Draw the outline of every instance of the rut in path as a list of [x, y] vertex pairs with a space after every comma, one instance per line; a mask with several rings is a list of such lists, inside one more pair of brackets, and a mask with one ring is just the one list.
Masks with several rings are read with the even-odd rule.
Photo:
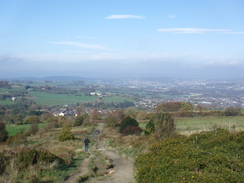
[[95, 178], [88, 181], [88, 183], [133, 183], [135, 182], [133, 174], [134, 166], [134, 162], [132, 158], [129, 158], [125, 159], [115, 152], [109, 150], [103, 149], [105, 148], [101, 148], [97, 150], [100, 150], [102, 154], [112, 161], [114, 168], [111, 170], [112, 174], [108, 175], [105, 177], [99, 178]]
[[[134, 175], [134, 162], [133, 158], [129, 157], [127, 158], [123, 158], [122, 156], [115, 152], [110, 150], [107, 150], [104, 145], [104, 141], [99, 141], [98, 139], [97, 144], [97, 150], [104, 156], [111, 161], [114, 166], [112, 169], [110, 169], [111, 174], [109, 174], [103, 177], [99, 177], [91, 179], [88, 180], [87, 183], [133, 183], [135, 182]], [[102, 131], [103, 127], [104, 124], [102, 123], [98, 125], [98, 130]]]
[[70, 176], [68, 179], [63, 182], [65, 183], [75, 183], [80, 176], [83, 176], [88, 174], [89, 172], [88, 166], [90, 161], [90, 156], [86, 158], [81, 162], [81, 163], [78, 169], [78, 173], [75, 174]]

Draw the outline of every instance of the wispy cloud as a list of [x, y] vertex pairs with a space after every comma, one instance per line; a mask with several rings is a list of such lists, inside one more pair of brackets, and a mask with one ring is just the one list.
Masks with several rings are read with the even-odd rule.
[[141, 19], [146, 18], [144, 16], [132, 15], [111, 15], [107, 17], [104, 18], [107, 19]]
[[229, 29], [209, 29], [193, 28], [168, 28], [166, 29], [159, 29], [156, 31], [161, 32], [170, 32], [174, 33], [187, 34], [201, 34], [213, 32], [216, 33], [229, 33], [233, 32]]
[[77, 42], [67, 41], [62, 41], [58, 42], [50, 42], [53, 44], [66, 45], [79, 47], [91, 49], [109, 49], [105, 47], [104, 46], [92, 44], [84, 43]]
[[176, 15], [168, 15], [167, 17], [171, 19], [175, 19], [176, 17]]
[[236, 61], [228, 61], [224, 62], [214, 61], [209, 61], [211, 62], [207, 62], [203, 65], [208, 66], [237, 66], [241, 65], [240, 62]]
[[226, 34], [244, 34], [244, 31], [240, 31], [234, 32], [236, 31], [232, 31], [230, 32], [226, 32]]
[[75, 36], [75, 38], [80, 39], [96, 39], [96, 37], [88, 36]]

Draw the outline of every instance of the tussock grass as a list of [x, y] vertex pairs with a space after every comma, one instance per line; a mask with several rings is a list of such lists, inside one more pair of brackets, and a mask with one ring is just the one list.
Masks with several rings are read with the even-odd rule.
[[[76, 172], [77, 168], [84, 159], [88, 156], [84, 149], [83, 139], [91, 132], [94, 127], [92, 124], [92, 126], [86, 125], [72, 128], [72, 132], [73, 132], [75, 136], [74, 140], [70, 140], [62, 142], [58, 141], [58, 137], [61, 132], [62, 128], [53, 128], [51, 129], [43, 128], [35, 135], [27, 136], [27, 139], [24, 144], [20, 144], [16, 147], [9, 146], [5, 143], [1, 143], [1, 152], [7, 157], [9, 157], [4, 159], [10, 160], [6, 164], [5, 171], [0, 177], [0, 182], [13, 182], [17, 183], [19, 179], [21, 182], [63, 182], [72, 172]], [[45, 164], [37, 162], [36, 164], [28, 166], [28, 169], [17, 169], [15, 161], [11, 154], [16, 153], [22, 148], [26, 148], [40, 150], [44, 150], [60, 158], [64, 161], [64, 164], [58, 164], [54, 162], [46, 163]], [[21, 127], [27, 130], [30, 125], [26, 125]], [[14, 128], [14, 133], [19, 130], [15, 125]]]

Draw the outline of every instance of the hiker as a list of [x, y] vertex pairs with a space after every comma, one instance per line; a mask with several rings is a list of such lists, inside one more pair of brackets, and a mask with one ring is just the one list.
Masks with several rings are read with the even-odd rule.
[[85, 151], [88, 151], [90, 141], [89, 140], [87, 136], [84, 141], [85, 147]]

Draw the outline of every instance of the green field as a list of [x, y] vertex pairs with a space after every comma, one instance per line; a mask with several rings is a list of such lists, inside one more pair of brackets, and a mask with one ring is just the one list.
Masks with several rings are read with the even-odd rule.
[[98, 97], [96, 96], [83, 96], [85, 95], [79, 96], [64, 94], [51, 94], [44, 92], [33, 91], [29, 91], [29, 94], [33, 97], [29, 98], [39, 104], [44, 105], [62, 105], [76, 103], [82, 103], [90, 101], [94, 101], [98, 99]]
[[11, 91], [27, 91], [23, 89], [25, 88], [22, 86], [13, 86], [9, 89], [5, 88], [0, 88], [0, 93], [5, 93]]
[[175, 119], [176, 124], [178, 133], [179, 132], [184, 132], [193, 133], [201, 131], [206, 131], [215, 129], [220, 127], [221, 128], [231, 129], [244, 130], [244, 117], [242, 116], [237, 116], [235, 117], [209, 117], [189, 118], [179, 118]]
[[[11, 136], [15, 135], [17, 133], [22, 131], [26, 131], [30, 128], [30, 124], [26, 124], [24, 125], [16, 125], [6, 126], [6, 130], [8, 131], [8, 135]], [[37, 126], [40, 128], [44, 127], [46, 125], [45, 123], [41, 123]]]
[[10, 105], [15, 103], [10, 99], [6, 99], [8, 100], [0, 100], [0, 105]]
[[[102, 100], [103, 102], [108, 103], [114, 102], [115, 103], [120, 102], [124, 102], [125, 100], [125, 98], [121, 97], [112, 96], [110, 97], [104, 97]], [[131, 100], [126, 100], [129, 101]]]
[[[218, 128], [223, 128], [232, 130], [236, 129], [237, 130], [244, 130], [244, 116], [236, 116], [234, 117], [208, 117], [188, 118], [175, 118], [176, 126], [176, 130], [178, 133], [189, 134], [190, 134], [203, 131], [207, 131], [212, 130]], [[148, 121], [142, 121], [142, 119], [139, 123], [140, 127], [143, 129], [145, 129], [145, 127]]]

